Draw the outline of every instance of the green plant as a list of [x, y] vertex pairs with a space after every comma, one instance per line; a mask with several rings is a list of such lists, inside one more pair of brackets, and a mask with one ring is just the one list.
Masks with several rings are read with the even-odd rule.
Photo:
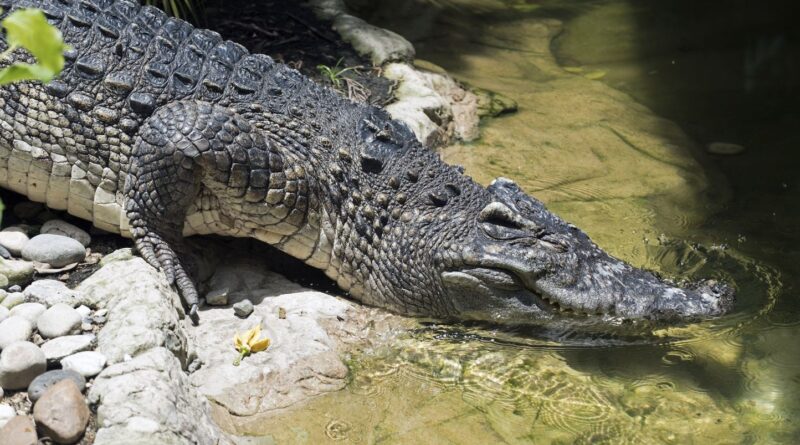
[[5, 59], [14, 51], [19, 48], [24, 48], [37, 59], [35, 63], [14, 62], [10, 65], [0, 69], [0, 85], [27, 80], [36, 80], [47, 83], [62, 71], [64, 64], [63, 52], [69, 47], [64, 44], [62, 36], [59, 30], [48, 23], [42, 11], [37, 9], [20, 9], [12, 13], [0, 23], [5, 31], [5, 39], [8, 47], [0, 56], [0, 61]]
[[205, 4], [203, 0], [144, 0], [145, 4], [158, 7], [170, 15], [180, 19], [189, 20], [197, 24], [202, 24], [205, 19]]
[[317, 65], [317, 68], [321, 74], [333, 84], [337, 88], [341, 88], [341, 76], [346, 72], [354, 69], [355, 67], [340, 67], [343, 58], [340, 58], [333, 67], [328, 66], [323, 64]]

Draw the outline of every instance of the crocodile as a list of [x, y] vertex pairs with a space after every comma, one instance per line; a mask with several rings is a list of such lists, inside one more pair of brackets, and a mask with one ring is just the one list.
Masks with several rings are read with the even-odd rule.
[[[403, 314], [449, 320], [478, 320], [502, 323], [524, 323], [566, 318], [688, 321], [722, 315], [733, 307], [733, 289], [711, 279], [681, 287], [611, 256], [594, 244], [583, 231], [559, 218], [510, 180], [501, 178], [484, 188], [418, 141], [411, 130], [379, 108], [351, 101], [267, 56], [253, 53], [209, 30], [196, 28], [155, 8], [127, 0], [0, 0], [4, 13], [25, 7], [41, 8], [49, 21], [59, 28], [68, 46], [64, 71], [48, 84], [30, 81], [0, 88], [0, 186], [93, 223], [97, 228], [131, 237], [139, 254], [175, 285], [194, 318], [200, 299], [190, 270], [184, 236], [209, 234], [256, 238], [322, 271], [344, 291], [361, 302]], [[31, 61], [32, 57], [20, 48], [11, 53], [10, 61]]]

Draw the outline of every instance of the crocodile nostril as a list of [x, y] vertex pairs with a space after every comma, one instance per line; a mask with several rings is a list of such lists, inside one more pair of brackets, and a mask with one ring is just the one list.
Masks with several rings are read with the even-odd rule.
[[504, 227], [514, 229], [523, 229], [516, 214], [504, 204], [497, 202], [490, 203], [481, 210], [478, 217], [479, 221]]

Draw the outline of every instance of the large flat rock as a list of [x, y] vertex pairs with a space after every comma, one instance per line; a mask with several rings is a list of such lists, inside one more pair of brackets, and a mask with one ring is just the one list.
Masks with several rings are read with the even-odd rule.
[[[263, 266], [242, 260], [220, 267], [210, 282], [229, 287], [229, 301], [227, 306], [206, 307], [200, 311], [201, 325], [188, 327], [189, 341], [201, 364], [199, 369], [191, 374], [190, 381], [200, 392], [228, 413], [237, 417], [257, 415], [292, 405], [315, 396], [340, 389], [345, 386], [348, 373], [344, 360], [347, 352], [367, 347], [391, 334], [393, 328], [408, 322], [403, 318], [389, 315], [376, 309], [364, 307], [344, 299], [304, 288], [275, 273], [263, 270]], [[239, 366], [233, 366], [237, 354], [232, 343], [236, 332], [242, 333], [257, 325], [262, 326], [262, 335], [272, 341], [268, 350], [245, 357]], [[231, 306], [245, 297], [254, 303], [254, 311], [246, 320], [235, 316]], [[237, 282], [231, 277], [245, 277]]]

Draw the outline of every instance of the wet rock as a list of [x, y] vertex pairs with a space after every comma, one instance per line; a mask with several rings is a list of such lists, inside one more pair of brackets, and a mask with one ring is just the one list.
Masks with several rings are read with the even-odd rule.
[[227, 441], [211, 420], [208, 402], [194, 391], [181, 367], [180, 361], [164, 347], [155, 347], [129, 360], [112, 365], [96, 378], [89, 392], [88, 398], [93, 405], [97, 405], [97, 422], [101, 427], [96, 434], [95, 445], [133, 443], [177, 443], [221, 444]]
[[109, 263], [79, 285], [77, 290], [83, 294], [87, 304], [101, 309], [108, 309], [107, 322], [98, 334], [96, 350], [104, 354], [111, 364], [122, 361], [125, 355], [135, 356], [142, 351], [153, 347], [164, 346], [175, 353], [182, 361], [186, 359], [188, 349], [184, 331], [179, 328], [180, 324], [179, 314], [182, 306], [178, 296], [166, 281], [162, 273], [149, 266], [143, 259], [137, 257], [130, 260]]
[[46, 360], [43, 352], [35, 344], [25, 341], [20, 341], [11, 344], [4, 348], [0, 354], [0, 387], [7, 389], [23, 389], [27, 387], [35, 377], [43, 373], [46, 369]]
[[465, 140], [475, 140], [478, 136], [478, 126], [477, 97], [457, 84], [451, 77], [435, 73], [422, 72], [407, 64], [399, 63], [391, 63], [384, 68], [383, 76], [399, 83], [394, 93], [398, 101], [387, 106], [386, 110], [395, 118], [408, 124], [417, 137], [426, 144], [441, 144], [453, 137]]
[[67, 379], [73, 381], [81, 393], [87, 384], [85, 378], [76, 372], [71, 370], [62, 370], [58, 369], [46, 372], [36, 377], [30, 384], [27, 390], [29, 399], [34, 403], [51, 387], [63, 380]]
[[712, 154], [721, 155], [734, 155], [739, 154], [745, 151], [745, 147], [741, 145], [732, 143], [722, 142], [713, 142], [707, 145], [707, 151]]
[[0, 245], [6, 249], [13, 255], [19, 257], [24, 246], [28, 243], [29, 239], [28, 235], [22, 230], [15, 227], [10, 227], [0, 231]]
[[10, 420], [17, 415], [15, 410], [12, 406], [5, 404], [0, 404], [0, 429]]
[[250, 300], [246, 299], [233, 305], [233, 309], [234, 313], [237, 317], [243, 318], [247, 318], [254, 310], [253, 304]]
[[10, 309], [9, 316], [19, 316], [28, 320], [32, 325], [36, 325], [38, 318], [48, 309], [43, 304], [37, 303], [22, 303]]
[[62, 303], [58, 303], [46, 310], [39, 318], [37, 325], [39, 333], [45, 338], [54, 338], [78, 332], [81, 324], [82, 318], [78, 312], [70, 306]]
[[13, 292], [5, 294], [5, 297], [0, 304], [7, 309], [11, 309], [16, 306], [24, 302], [25, 300], [24, 295], [20, 292]]
[[81, 243], [86, 248], [91, 242], [91, 237], [87, 232], [74, 225], [62, 220], [54, 219], [56, 220], [51, 220], [42, 225], [40, 233], [44, 234], [59, 235], [71, 238]]
[[100, 260], [99, 265], [104, 266], [115, 261], [125, 261], [133, 258], [134, 256], [133, 252], [131, 248], [123, 248], [115, 251], [105, 256]]
[[27, 261], [0, 259], [0, 275], [5, 276], [8, 282], [8, 285], [24, 285], [28, 283], [32, 280], [34, 269], [33, 264]]
[[2, 306], [0, 306], [0, 322], [1, 322], [7, 318], [10, 311], [9, 310], [9, 309]]
[[100, 373], [106, 365], [107, 359], [103, 354], [95, 351], [84, 351], [68, 356], [61, 360], [62, 368], [66, 370], [72, 370], [85, 377], [93, 377]]
[[86, 255], [85, 247], [79, 242], [69, 237], [57, 235], [43, 234], [33, 237], [26, 245], [22, 252], [22, 257], [27, 260], [50, 264], [53, 267], [59, 268], [74, 263], [82, 261]]
[[62, 281], [47, 279], [35, 281], [25, 288], [23, 293], [27, 301], [33, 301], [41, 303], [49, 307], [61, 303], [74, 307], [80, 304], [82, 296], [74, 290], [70, 289]]
[[89, 421], [90, 413], [83, 396], [75, 383], [70, 378], [57, 383], [47, 390], [35, 405], [33, 411], [34, 419], [41, 432], [57, 443], [64, 444], [70, 444], [76, 442], [83, 434]]
[[71, 335], [55, 338], [44, 343], [40, 346], [49, 364], [55, 363], [68, 356], [91, 349], [95, 341], [95, 335], [91, 334], [85, 334], [81, 335]]
[[16, 416], [9, 420], [0, 430], [0, 438], [3, 440], [2, 445], [38, 445], [38, 438], [33, 420], [27, 416]]
[[17, 316], [9, 316], [0, 323], [0, 349], [4, 349], [13, 343], [21, 341], [25, 341], [29, 339], [33, 331], [33, 326], [31, 322], [25, 318]]

